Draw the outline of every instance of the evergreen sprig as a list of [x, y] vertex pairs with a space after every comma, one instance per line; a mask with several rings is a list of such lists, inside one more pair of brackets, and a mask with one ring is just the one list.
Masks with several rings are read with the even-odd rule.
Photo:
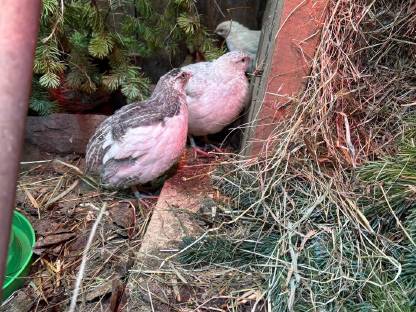
[[[166, 7], [160, 13], [150, 0], [126, 0], [102, 2], [87, 0], [79, 0], [65, 1], [62, 9], [60, 0], [44, 0], [40, 23], [40, 33], [35, 55], [34, 70], [36, 83], [33, 88], [40, 88], [44, 95], [41, 103], [33, 94], [31, 109], [40, 114], [46, 114], [56, 110], [54, 102], [50, 102], [45, 93], [46, 89], [65, 87], [87, 95], [102, 90], [110, 92], [120, 89], [129, 102], [144, 99], [148, 96], [150, 82], [135, 63], [136, 56], [145, 59], [163, 51], [168, 55], [173, 55], [186, 45], [191, 52], [199, 51], [206, 54], [208, 60], [225, 52], [216, 48], [214, 42], [200, 23], [199, 16], [193, 0], [181, 0], [169, 1]], [[136, 13], [132, 15], [132, 8]]]

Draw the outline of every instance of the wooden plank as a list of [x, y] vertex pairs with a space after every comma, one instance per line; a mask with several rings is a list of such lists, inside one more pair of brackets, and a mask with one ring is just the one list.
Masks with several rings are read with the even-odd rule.
[[260, 18], [262, 14], [262, 10], [265, 0], [200, 0], [195, 2], [201, 17], [203, 24], [208, 27], [209, 30], [213, 31], [220, 22], [231, 19], [237, 21], [251, 29], [259, 29], [260, 23]]
[[150, 221], [149, 222], [139, 250], [135, 251], [136, 255], [134, 264], [130, 274], [127, 288], [130, 295], [125, 311], [139, 311], [143, 312], [160, 311], [173, 311], [169, 305], [156, 300], [153, 309], [150, 308], [151, 304], [145, 299], [149, 291], [161, 298], [165, 298], [167, 302], [174, 302], [180, 298], [180, 292], [175, 293], [174, 288], [159, 282], [158, 277], [159, 272], [171, 269], [170, 263], [184, 237], [192, 237], [200, 235], [206, 230], [200, 224], [200, 220], [194, 216], [205, 212], [210, 214], [211, 210], [207, 203], [216, 203], [209, 198], [215, 198], [215, 193], [209, 173], [213, 170], [215, 165], [209, 164], [192, 164], [193, 152], [188, 150], [179, 165], [176, 173], [165, 182]]
[[267, 79], [270, 74], [273, 53], [275, 48], [275, 41], [273, 37], [277, 32], [280, 22], [283, 0], [269, 0], [263, 18], [263, 24], [258, 51], [256, 63], [256, 69], [264, 73], [260, 76], [256, 76], [252, 78], [250, 87], [252, 96], [251, 104], [247, 116], [246, 123], [250, 126], [247, 127], [243, 137], [242, 152], [248, 156], [250, 152], [250, 138], [252, 138], [255, 132], [255, 127], [257, 126], [256, 117], [261, 110], [267, 83]]
[[320, 32], [325, 16], [328, 0], [272, 0], [270, 6], [266, 23], [271, 23], [265, 25], [261, 42], [261, 50], [259, 54], [257, 64], [263, 71], [262, 77], [253, 80], [253, 97], [248, 117], [250, 125], [246, 131], [243, 141], [243, 154], [250, 156], [255, 156], [261, 153], [276, 124], [284, 120], [290, 110], [291, 97], [299, 93], [304, 87], [305, 80], [310, 71], [309, 60], [313, 59], [320, 36]]

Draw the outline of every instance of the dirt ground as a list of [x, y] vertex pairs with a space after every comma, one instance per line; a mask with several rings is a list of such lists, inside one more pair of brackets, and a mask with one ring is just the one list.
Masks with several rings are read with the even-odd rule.
[[[131, 191], [108, 192], [99, 188], [83, 175], [84, 163], [82, 157], [74, 156], [58, 157], [54, 155], [43, 155], [44, 161], [23, 162], [19, 176], [16, 198], [16, 209], [28, 217], [35, 229], [37, 239], [34, 251], [35, 255], [26, 286], [15, 294], [8, 302], [1, 307], [0, 311], [65, 311], [69, 303], [81, 260], [91, 228], [101, 208], [106, 204], [106, 210], [96, 233], [94, 242], [88, 254], [88, 260], [79, 298], [79, 311], [118, 311], [121, 306], [125, 305], [127, 298], [123, 296], [129, 273], [134, 261], [134, 253], [139, 250], [157, 199], [146, 199], [144, 203], [139, 203]], [[197, 176], [201, 166], [216, 159], [195, 158], [192, 152], [188, 152], [181, 160], [174, 170], [184, 170], [187, 177]], [[177, 184], [181, 185], [185, 181], [174, 178]]]

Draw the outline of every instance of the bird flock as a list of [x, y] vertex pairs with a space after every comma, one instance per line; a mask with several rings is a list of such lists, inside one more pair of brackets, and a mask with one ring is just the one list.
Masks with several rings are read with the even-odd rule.
[[[100, 124], [89, 141], [86, 152], [86, 172], [100, 177], [101, 184], [107, 188], [123, 189], [148, 183], [162, 175], [178, 161], [186, 146], [187, 136], [191, 137], [191, 144], [197, 149], [191, 136], [204, 136], [218, 132], [236, 119], [248, 103], [249, 97], [249, 84], [245, 73], [252, 68], [257, 51], [254, 42], [258, 42], [259, 32], [249, 30], [236, 22], [227, 21], [218, 25], [216, 33], [226, 39], [227, 46], [230, 51], [212, 62], [201, 62], [174, 69], [162, 76], [148, 100], [129, 104], [118, 110]], [[242, 31], [246, 34], [243, 39], [234, 33]]]

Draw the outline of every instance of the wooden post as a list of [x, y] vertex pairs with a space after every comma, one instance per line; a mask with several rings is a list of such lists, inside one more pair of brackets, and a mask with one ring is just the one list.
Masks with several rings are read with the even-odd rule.
[[0, 77], [0, 101], [1, 105], [0, 124], [0, 140], [1, 144], [0, 155], [0, 274], [0, 301], [6, 266], [11, 224], [15, 203], [16, 186], [22, 147], [24, 130], [30, 92], [35, 48], [38, 34], [41, 4], [40, 0], [3, 0], [1, 4], [0, 17], [0, 66], [2, 73]]
[[257, 60], [257, 68], [263, 71], [262, 76], [254, 79], [252, 85], [253, 96], [248, 116], [248, 121], [251, 125], [247, 129], [243, 139], [243, 154], [250, 156], [255, 156], [262, 152], [265, 142], [273, 131], [275, 124], [283, 120], [290, 108], [291, 97], [299, 93], [304, 87], [305, 79], [310, 71], [309, 61], [313, 58], [320, 38], [320, 32], [325, 16], [328, 0], [270, 0], [265, 13], [261, 40]]
[[198, 9], [198, 13], [200, 14], [204, 25], [208, 27], [209, 30], [213, 31], [220, 22], [231, 19], [240, 23], [251, 29], [259, 29], [260, 23], [259, 16], [261, 16], [264, 6], [265, 0], [199, 0], [195, 2]]

